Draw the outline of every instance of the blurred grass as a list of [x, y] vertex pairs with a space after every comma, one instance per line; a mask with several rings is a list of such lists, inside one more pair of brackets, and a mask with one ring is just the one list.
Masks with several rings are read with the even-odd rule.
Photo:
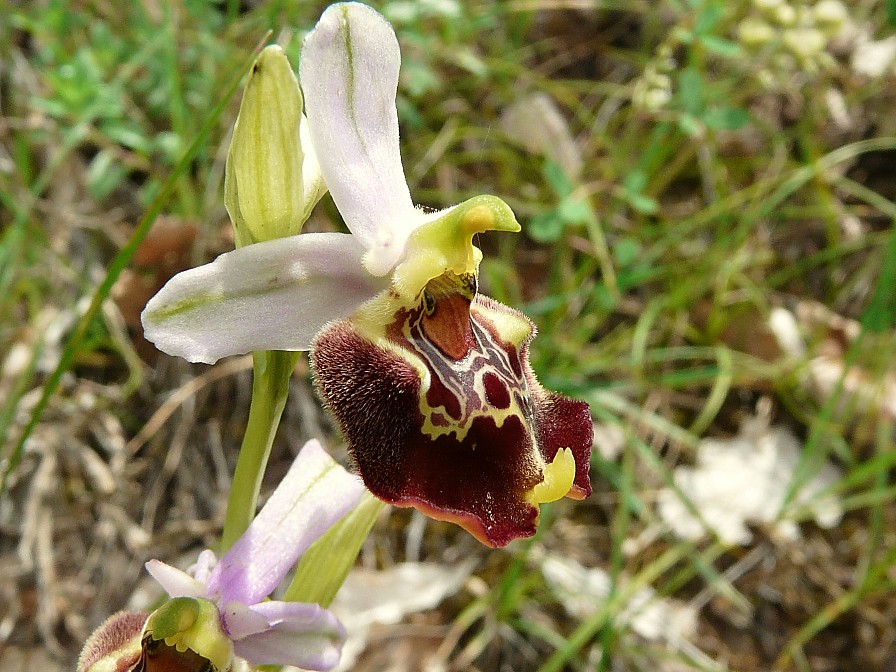
[[[857, 660], [868, 669], [886, 669], [892, 658], [894, 538], [893, 431], [896, 385], [889, 383], [896, 350], [895, 130], [891, 121], [893, 68], [874, 78], [860, 74], [851, 66], [856, 37], [832, 36], [818, 58], [799, 60], [779, 37], [758, 47], [742, 37], [744, 22], [766, 16], [756, 4], [715, 0], [580, 2], [375, 2], [394, 24], [404, 51], [399, 103], [405, 164], [415, 201], [437, 208], [486, 191], [507, 198], [523, 225], [523, 235], [484, 237], [483, 287], [496, 298], [521, 308], [539, 324], [531, 361], [546, 386], [589, 400], [597, 424], [623, 428], [620, 456], [594, 458], [595, 495], [590, 502], [547, 506], [538, 537], [482, 559], [487, 592], [456, 607], [456, 669], [602, 669], [838, 669]], [[296, 63], [301, 37], [327, 3], [72, 3], [51, 1], [10, 5], [0, 18], [2, 44], [0, 153], [0, 396], [0, 466], [11, 479], [1, 523], [11, 532], [0, 553], [15, 553], [20, 495], [34, 471], [15, 472], [20, 444], [35, 460], [49, 449], [30, 433], [47, 403], [54, 419], [86, 388], [133, 438], [154, 408], [192, 369], [167, 362], [136, 363], [112, 301], [102, 302], [156, 212], [197, 224], [200, 239], [190, 253], [197, 264], [229, 245], [221, 233], [223, 156], [237, 107], [228, 90], [260, 38], [270, 29]], [[693, 462], [701, 437], [731, 436], [763, 403], [802, 439], [803, 449], [788, 503], [829, 458], [844, 470], [833, 490], [848, 513], [838, 528], [819, 530], [805, 506], [784, 507], [801, 521], [804, 542], [790, 544], [756, 529], [759, 563], [742, 575], [731, 571], [753, 556], [748, 549], [678, 539], [662, 526], [655, 505], [659, 488], [678, 489], [672, 469]], [[692, 651], [634, 636], [624, 608], [643, 586], [703, 608]], [[610, 573], [612, 591], [588, 619], [568, 615], [538, 569], [544, 554], [563, 555]], [[508, 110], [520, 102], [531, 113], [534, 93], [546, 94], [561, 118], [578, 163], [506, 126]], [[795, 315], [807, 347], [802, 354], [786, 353], [766, 324], [773, 310], [783, 308]], [[860, 0], [849, 5], [851, 22], [873, 40], [888, 37], [886, 5]], [[819, 390], [808, 381], [819, 357], [840, 364], [833, 386]], [[65, 619], [63, 645], [75, 647], [79, 628]], [[522, 663], [512, 651], [521, 640], [536, 652]], [[314, 226], [337, 226], [330, 203]], [[225, 432], [220, 439], [229, 460], [239, 444]], [[211, 403], [194, 411], [200, 419], [222, 413]], [[549, 126], [544, 117], [527, 131], [536, 137]], [[630, 544], [661, 529], [633, 554]]]

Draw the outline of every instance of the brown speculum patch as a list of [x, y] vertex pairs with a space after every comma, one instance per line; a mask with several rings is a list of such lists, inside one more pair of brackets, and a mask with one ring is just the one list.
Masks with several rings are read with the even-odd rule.
[[490, 546], [500, 546], [535, 533], [539, 509], [527, 496], [544, 478], [544, 468], [562, 447], [571, 449], [576, 462], [576, 474], [570, 496], [583, 497], [591, 493], [588, 471], [592, 438], [592, 423], [587, 405], [542, 389], [528, 363], [528, 344], [535, 330], [522, 313], [475, 293], [475, 283], [466, 278], [444, 277], [428, 284], [418, 306], [396, 310], [393, 321], [379, 335], [362, 333], [350, 319], [333, 324], [318, 336], [312, 348], [312, 363], [320, 396], [339, 422], [361, 476], [373, 495], [398, 506], [413, 506], [434, 518], [453, 521]]
[[138, 665], [131, 672], [219, 672], [215, 666], [206, 658], [188, 648], [181, 652], [176, 646], [167, 644], [164, 640], [154, 640], [151, 635], [146, 635], [142, 640], [143, 654]]

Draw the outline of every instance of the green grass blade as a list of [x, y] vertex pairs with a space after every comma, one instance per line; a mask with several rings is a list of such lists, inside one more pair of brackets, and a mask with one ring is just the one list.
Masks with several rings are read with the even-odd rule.
[[0, 496], [5, 490], [8, 477], [21, 459], [25, 444], [41, 417], [64, 374], [70, 366], [81, 343], [120, 274], [130, 261], [158, 215], [177, 187], [179, 177], [189, 169], [191, 162], [205, 142], [223, 111], [238, 88], [243, 77], [268, 39], [267, 35], [258, 44], [251, 55], [235, 73], [217, 104], [211, 111], [192, 142], [151, 203], [128, 241], [111, 262], [103, 280], [95, 292], [88, 308], [80, 318], [67, 342], [57, 365], [45, 383], [40, 397], [29, 420], [6, 459], [6, 465], [0, 478]]

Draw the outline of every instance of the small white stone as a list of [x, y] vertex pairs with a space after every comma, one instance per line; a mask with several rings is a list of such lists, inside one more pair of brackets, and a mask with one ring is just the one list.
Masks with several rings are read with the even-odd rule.
[[825, 101], [828, 107], [829, 113], [832, 120], [842, 131], [851, 130], [853, 126], [852, 120], [848, 110], [845, 98], [839, 89], [832, 87], [825, 92]]
[[[696, 608], [677, 600], [660, 597], [649, 585], [634, 592], [620, 617], [621, 621], [630, 626], [632, 631], [646, 639], [654, 641], [664, 641], [675, 647], [696, 634]], [[581, 619], [587, 619], [593, 616], [608, 597], [612, 583], [608, 573], [599, 568], [587, 568], [572, 559], [550, 555], [541, 562], [541, 570], [548, 584], [570, 614]], [[620, 585], [625, 586], [625, 577], [620, 577]]]
[[[768, 525], [771, 534], [784, 539], [798, 538], [799, 530], [794, 520], [782, 516], [782, 510], [799, 462], [802, 448], [795, 436], [784, 427], [766, 427], [760, 419], [744, 423], [738, 436], [728, 440], [706, 439], [698, 445], [696, 466], [675, 468], [674, 477], [677, 486], [693, 504], [708, 529], [691, 512], [671, 488], [663, 488], [658, 494], [658, 509], [660, 516], [678, 536], [687, 539], [700, 539], [710, 531], [728, 545], [745, 545], [753, 539], [748, 524]], [[839, 522], [843, 513], [841, 502], [833, 495], [819, 496], [842, 477], [838, 469], [826, 463], [794, 496], [789, 508], [804, 506], [820, 526], [829, 527]]]
[[881, 77], [887, 70], [892, 68], [896, 55], [896, 34], [880, 41], [872, 41], [867, 39], [860, 39], [857, 44], [851, 60], [851, 66], [856, 73], [872, 78]]
[[820, 0], [813, 8], [814, 17], [817, 22], [838, 30], [846, 22], [849, 17], [848, 11], [844, 5], [840, 0]]
[[806, 346], [800, 333], [796, 318], [788, 309], [777, 307], [772, 309], [768, 319], [768, 325], [782, 350], [788, 355], [795, 357], [802, 357], [806, 351]]
[[593, 446], [605, 461], [615, 461], [621, 453], [625, 443], [625, 432], [619, 424], [594, 423]]

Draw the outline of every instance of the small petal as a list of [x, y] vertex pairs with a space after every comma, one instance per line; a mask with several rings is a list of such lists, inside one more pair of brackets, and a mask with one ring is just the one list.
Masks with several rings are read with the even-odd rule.
[[188, 573], [194, 577], [199, 582], [206, 586], [211, 572], [214, 567], [217, 563], [217, 558], [214, 552], [209, 549], [205, 549], [199, 555], [196, 562], [192, 566], [188, 567]]
[[400, 64], [399, 46], [392, 28], [382, 16], [367, 6], [357, 3], [340, 3], [329, 7], [304, 42], [300, 64], [301, 83], [306, 96], [309, 127], [325, 181], [346, 224], [366, 248], [378, 250], [367, 267], [372, 274], [382, 275], [388, 272], [401, 255], [408, 235], [420, 223], [422, 214], [414, 208], [401, 164], [397, 112], [395, 104]]
[[311, 440], [302, 449], [287, 474], [245, 532], [212, 570], [208, 586], [210, 593], [218, 596], [223, 605], [235, 601], [252, 606], [270, 594], [306, 549], [359, 502], [364, 489], [360, 481], [332, 459], [316, 440]]
[[304, 154], [302, 169], [303, 190], [305, 201], [305, 210], [302, 218], [305, 222], [310, 215], [313, 208], [328, 190], [322, 176], [320, 166], [310, 133], [306, 116], [302, 115], [300, 126], [300, 139]]
[[265, 618], [270, 625], [269, 629], [262, 633], [250, 635], [235, 641], [235, 650], [237, 655], [256, 665], [268, 664], [279, 665], [289, 665], [308, 670], [329, 670], [338, 664], [345, 633], [341, 625], [331, 612], [315, 604], [269, 601], [250, 607], [254, 613]]
[[156, 559], [152, 559], [144, 564], [149, 573], [171, 597], [208, 597], [208, 591], [205, 583], [174, 567]]
[[350, 235], [317, 232], [250, 245], [219, 256], [214, 262], [178, 274], [148, 303], [142, 315], [146, 338], [167, 354], [182, 356], [190, 361], [212, 363], [225, 356], [261, 350], [307, 350], [315, 334], [328, 322], [348, 316], [360, 305], [384, 289], [388, 281], [371, 277], [363, 268], [360, 260], [364, 250]]

